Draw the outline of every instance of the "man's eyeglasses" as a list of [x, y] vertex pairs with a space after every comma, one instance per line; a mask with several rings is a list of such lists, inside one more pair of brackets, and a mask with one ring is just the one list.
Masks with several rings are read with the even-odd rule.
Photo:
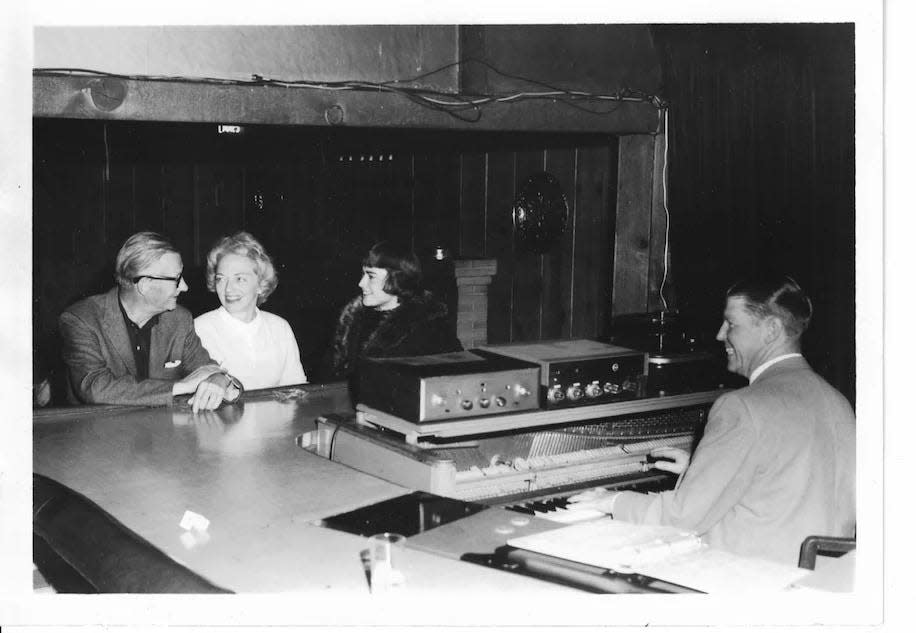
[[158, 280], [170, 281], [174, 282], [176, 288], [179, 286], [183, 278], [183, 274], [180, 274], [176, 277], [155, 276], [151, 275], [142, 275], [134, 277], [132, 281], [136, 284], [143, 278]]

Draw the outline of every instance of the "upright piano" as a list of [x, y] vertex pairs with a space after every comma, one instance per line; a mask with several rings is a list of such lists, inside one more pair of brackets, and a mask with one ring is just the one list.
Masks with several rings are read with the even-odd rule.
[[[651, 450], [669, 446], [691, 452], [702, 433], [710, 406], [723, 391], [717, 384], [707, 390], [648, 397], [644, 389], [645, 374], [593, 378], [587, 363], [577, 363], [561, 390], [580, 397], [571, 402], [546, 401], [544, 395], [559, 385], [541, 380], [536, 406], [513, 408], [510, 395], [501, 412], [492, 404], [484, 410], [466, 403], [493, 402], [497, 394], [521, 394], [518, 403], [539, 387], [523, 374], [507, 376], [503, 365], [497, 378], [465, 369], [462, 357], [457, 359], [458, 370], [438, 356], [426, 367], [416, 359], [409, 359], [409, 367], [367, 374], [383, 383], [376, 397], [372, 387], [360, 386], [364, 399], [353, 414], [328, 413], [317, 418], [316, 428], [297, 437], [302, 449], [418, 492], [325, 519], [322, 525], [361, 534], [388, 531], [407, 533], [413, 546], [426, 547], [436, 553], [519, 571], [518, 552], [505, 552], [506, 539], [600, 516], [600, 512], [567, 508], [567, 499], [574, 493], [594, 487], [652, 492], [674, 488], [677, 476], [655, 468]], [[609, 587], [605, 570], [593, 570], [601, 579], [596, 590], [629, 591], [633, 586], [614, 578]], [[608, 387], [631, 379], [636, 387], [628, 392]], [[421, 401], [420, 407], [403, 405], [409, 392]], [[568, 584], [568, 569], [561, 569], [557, 579]], [[592, 398], [585, 396], [588, 387], [600, 387]], [[450, 410], [447, 394], [457, 394]], [[386, 382], [393, 374], [402, 376], [397, 382]], [[586, 574], [586, 589], [595, 578]], [[550, 368], [555, 377], [565, 372]]]

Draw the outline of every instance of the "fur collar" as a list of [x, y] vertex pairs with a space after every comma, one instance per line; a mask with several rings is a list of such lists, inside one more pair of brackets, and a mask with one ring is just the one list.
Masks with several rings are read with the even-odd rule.
[[[403, 302], [395, 309], [382, 313], [377, 325], [368, 337], [360, 336], [360, 332], [371, 325], [380, 316], [373, 310], [362, 305], [362, 296], [355, 297], [344, 307], [339, 318], [333, 347], [332, 368], [335, 374], [350, 374], [360, 356], [390, 356], [397, 355], [396, 351], [411, 335], [416, 330], [426, 330], [429, 325], [447, 318], [447, 308], [440, 302], [434, 299], [428, 291]], [[365, 342], [360, 346], [360, 340]]]

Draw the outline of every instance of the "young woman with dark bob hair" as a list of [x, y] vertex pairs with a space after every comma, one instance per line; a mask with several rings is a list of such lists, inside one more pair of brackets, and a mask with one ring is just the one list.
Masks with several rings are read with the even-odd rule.
[[331, 371], [335, 377], [350, 379], [351, 393], [355, 396], [355, 374], [360, 359], [366, 357], [384, 357], [413, 356], [459, 351], [463, 348], [450, 327], [446, 306], [421, 287], [422, 273], [419, 260], [413, 252], [389, 242], [380, 242], [372, 247], [362, 262], [362, 276], [359, 283], [361, 294], [352, 299], [343, 309], [338, 320], [331, 356]]

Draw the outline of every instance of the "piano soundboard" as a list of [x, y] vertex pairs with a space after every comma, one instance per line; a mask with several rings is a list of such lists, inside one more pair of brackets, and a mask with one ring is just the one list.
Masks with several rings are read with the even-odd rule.
[[[298, 444], [307, 451], [414, 490], [423, 491], [450, 498], [503, 506], [562, 522], [576, 519], [564, 511], [565, 498], [574, 492], [596, 486], [646, 490], [671, 488], [674, 479], [670, 474], [654, 469], [647, 455], [654, 448], [670, 446], [690, 451], [703, 427], [708, 409], [718, 392], [705, 393], [569, 409], [476, 418], [470, 427], [454, 421], [446, 433], [408, 437], [413, 426], [392, 425], [386, 418], [384, 427], [372, 422], [377, 412], [363, 410], [360, 416], [329, 414], [316, 420], [316, 430], [299, 435]], [[519, 418], [519, 428], [513, 428], [513, 417]]]

